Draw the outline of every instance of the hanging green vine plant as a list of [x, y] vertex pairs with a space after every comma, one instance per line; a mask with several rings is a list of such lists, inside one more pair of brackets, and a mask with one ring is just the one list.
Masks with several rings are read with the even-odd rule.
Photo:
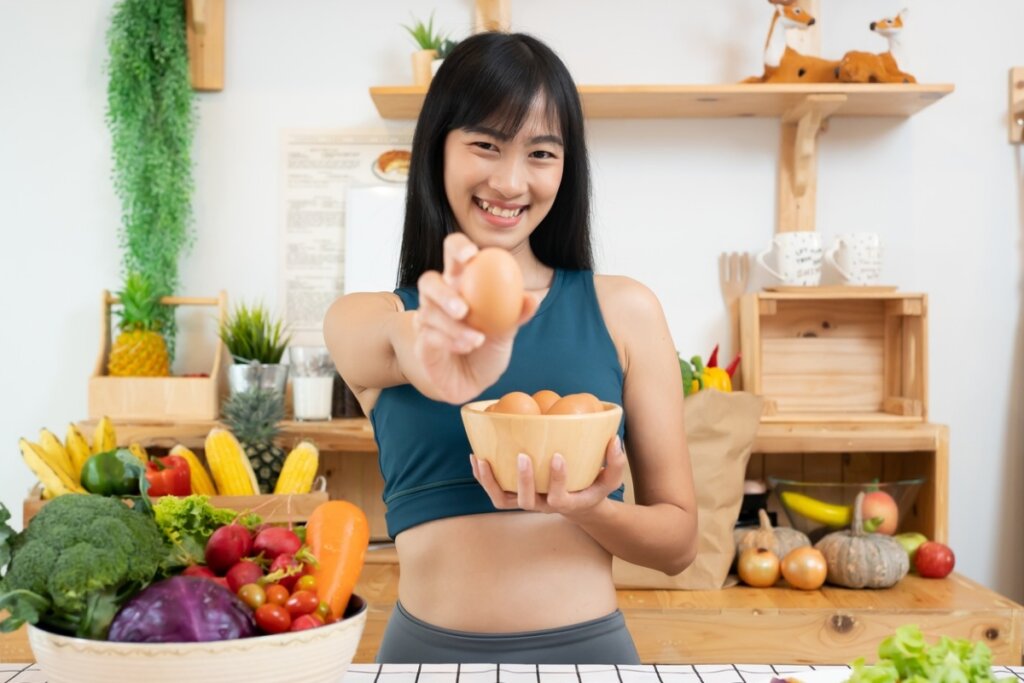
[[[108, 104], [106, 118], [112, 139], [114, 187], [122, 206], [119, 240], [123, 252], [122, 265], [124, 281], [136, 273], [148, 281], [156, 297], [172, 295], [178, 286], [179, 259], [193, 242], [191, 199], [193, 187], [191, 149], [196, 121], [194, 93], [190, 81], [186, 33], [185, 3], [181, 0], [120, 0], [115, 6], [107, 35], [109, 54]], [[157, 313], [159, 325], [173, 353], [174, 319], [172, 308], [160, 306]]]

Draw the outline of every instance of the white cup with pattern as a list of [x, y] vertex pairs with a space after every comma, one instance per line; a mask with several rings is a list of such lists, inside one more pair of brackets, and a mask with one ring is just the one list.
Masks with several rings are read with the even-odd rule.
[[[820, 233], [812, 231], [779, 232], [773, 237], [772, 246], [757, 255], [756, 260], [763, 268], [783, 285], [790, 286], [816, 286], [820, 284], [822, 268], [823, 247]], [[770, 255], [774, 264], [774, 268], [766, 261]]]
[[881, 274], [882, 256], [881, 237], [875, 232], [858, 232], [839, 235], [824, 257], [839, 274], [845, 284], [857, 286], [867, 286], [877, 283]]

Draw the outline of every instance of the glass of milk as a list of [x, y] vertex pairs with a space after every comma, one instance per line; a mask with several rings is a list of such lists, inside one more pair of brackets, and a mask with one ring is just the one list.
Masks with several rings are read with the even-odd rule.
[[293, 411], [295, 420], [331, 420], [332, 398], [334, 377], [336, 370], [326, 347], [310, 346], [294, 346], [289, 348], [290, 372], [293, 394]]

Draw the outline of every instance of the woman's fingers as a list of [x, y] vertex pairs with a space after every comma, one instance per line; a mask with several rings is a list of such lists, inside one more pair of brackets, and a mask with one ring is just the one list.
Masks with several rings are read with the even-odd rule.
[[503, 491], [497, 482], [487, 461], [478, 458], [471, 453], [470, 458], [474, 476], [484, 489], [494, 506], [499, 509], [513, 509], [517, 508], [516, 495]]
[[445, 239], [443, 247], [443, 258], [444, 280], [450, 285], [455, 287], [466, 263], [473, 258], [480, 249], [464, 234], [460, 232], [449, 234]]
[[532, 462], [529, 456], [524, 453], [519, 453], [517, 457], [518, 487], [517, 485], [517, 502], [519, 507], [524, 510], [534, 510], [537, 506], [537, 499], [533, 471]]
[[480, 332], [459, 321], [467, 311], [465, 303], [442, 279], [437, 272], [428, 272], [421, 277], [418, 283], [420, 290], [420, 306], [413, 319], [414, 328], [423, 341], [457, 354], [467, 354], [480, 347], [485, 342], [485, 336]]

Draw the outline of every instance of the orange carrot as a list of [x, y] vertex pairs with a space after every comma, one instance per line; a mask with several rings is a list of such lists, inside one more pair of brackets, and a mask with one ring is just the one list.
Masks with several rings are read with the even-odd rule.
[[306, 523], [306, 542], [318, 562], [314, 575], [316, 579], [319, 600], [328, 604], [332, 617], [340, 618], [348, 603], [360, 574], [369, 542], [368, 522], [364, 512], [354, 504], [341, 500], [324, 502], [315, 508]]

